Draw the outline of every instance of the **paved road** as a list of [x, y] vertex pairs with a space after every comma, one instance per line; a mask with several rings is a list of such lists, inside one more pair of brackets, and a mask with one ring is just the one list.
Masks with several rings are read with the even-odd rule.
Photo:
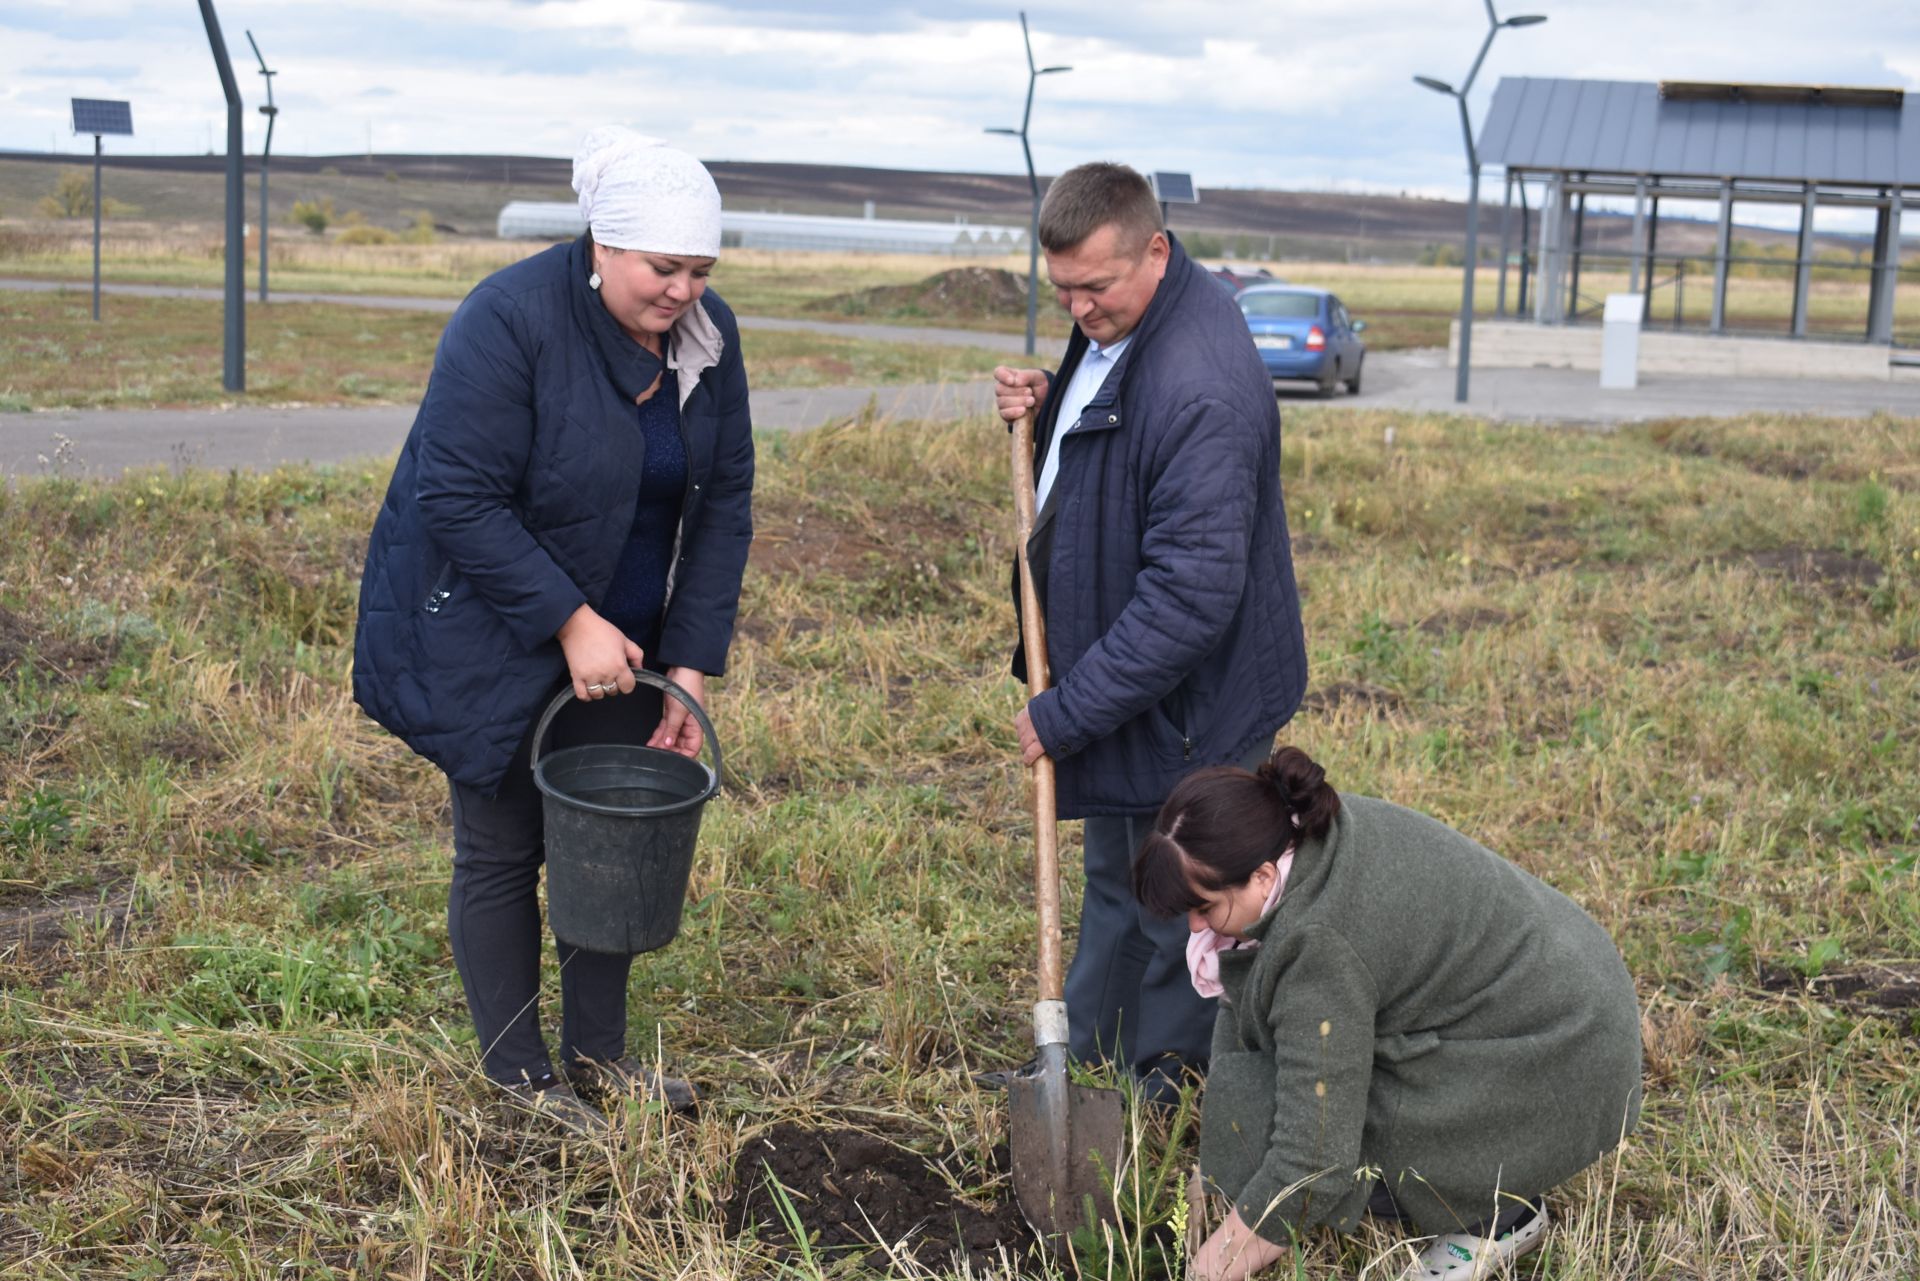
[[1470, 376], [1470, 401], [1464, 408], [1454, 402], [1455, 372], [1446, 365], [1444, 350], [1370, 353], [1364, 366], [1362, 397], [1337, 396], [1330, 404], [1440, 413], [1463, 412], [1500, 421], [1560, 423], [1602, 427], [1661, 418], [1691, 416], [1748, 416], [1772, 412], [1855, 418], [1883, 413], [1920, 418], [1920, 381], [1693, 378], [1677, 375], [1643, 375], [1636, 391], [1600, 390], [1596, 372], [1553, 369], [1475, 369]]
[[[155, 465], [258, 469], [299, 462], [333, 463], [379, 458], [382, 470], [404, 439], [415, 414], [415, 405], [351, 407], [248, 407], [225, 409], [169, 410], [61, 410], [0, 415], [0, 478], [47, 474], [57, 469], [67, 475], [114, 475], [127, 468]], [[962, 383], [756, 391], [752, 399], [755, 425], [772, 431], [805, 429], [858, 416], [871, 404], [880, 416], [900, 419], [947, 418], [991, 412], [991, 383]]]
[[[414, 406], [270, 408], [249, 405], [229, 409], [56, 411], [0, 415], [0, 477], [44, 474], [56, 465], [70, 473], [115, 474], [128, 467], [162, 465], [258, 468], [287, 463], [387, 459], [398, 448], [413, 418]], [[1649, 418], [1795, 412], [1847, 418], [1883, 413], [1920, 418], [1920, 382], [1695, 379], [1651, 375], [1633, 392], [1600, 391], [1594, 373], [1543, 369], [1475, 370], [1467, 413], [1503, 421], [1566, 423], [1600, 428]], [[984, 379], [966, 383], [755, 391], [755, 425], [772, 430], [806, 429], [858, 415], [870, 404], [883, 416], [906, 420], [990, 413], [990, 386]], [[1454, 412], [1453, 377], [1440, 351], [1376, 352], [1366, 360], [1364, 394], [1315, 403], [1307, 385], [1282, 387], [1283, 405], [1323, 403], [1332, 408]], [[1017, 353], [1020, 337], [955, 330], [742, 317], [743, 327], [797, 328], [869, 339], [970, 344]], [[282, 294], [280, 299], [447, 310], [453, 305], [445, 300]], [[217, 291], [122, 285], [113, 291], [216, 298]], [[0, 280], [0, 288], [62, 288], [62, 283]]]

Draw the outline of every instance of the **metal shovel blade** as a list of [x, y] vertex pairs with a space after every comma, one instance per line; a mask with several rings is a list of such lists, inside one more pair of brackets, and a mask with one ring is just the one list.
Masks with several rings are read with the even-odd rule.
[[1064, 1249], [1065, 1238], [1078, 1228], [1117, 1220], [1110, 1185], [1122, 1159], [1124, 1127], [1123, 1102], [1120, 1091], [1075, 1085], [1067, 1080], [1064, 1046], [1046, 1046], [1033, 1072], [1016, 1076], [1009, 1082], [1011, 1165], [1016, 1199], [1029, 1226], [1042, 1238], [1056, 1238], [1054, 1245]]

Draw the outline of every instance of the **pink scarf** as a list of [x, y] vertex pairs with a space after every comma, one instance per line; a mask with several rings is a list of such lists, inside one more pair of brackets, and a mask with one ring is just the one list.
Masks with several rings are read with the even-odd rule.
[[[1224, 950], [1257, 946], [1256, 940], [1238, 939], [1218, 933], [1209, 927], [1190, 934], [1186, 952], [1193, 987], [1202, 998], [1222, 996], [1223, 988], [1219, 979], [1220, 967], [1218, 954]], [[1257, 919], [1265, 917], [1275, 907], [1282, 894], [1295, 854], [1291, 846], [1277, 860], [1274, 884], [1266, 898]]]

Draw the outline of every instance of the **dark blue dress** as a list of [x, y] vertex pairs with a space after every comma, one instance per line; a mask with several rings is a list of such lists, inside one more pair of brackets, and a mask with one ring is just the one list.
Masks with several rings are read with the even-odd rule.
[[658, 391], [637, 409], [637, 426], [643, 437], [645, 453], [639, 494], [633, 524], [599, 612], [651, 656], [659, 640], [671, 567], [687, 483], [687, 455], [680, 428], [676, 375], [670, 370], [663, 374]]

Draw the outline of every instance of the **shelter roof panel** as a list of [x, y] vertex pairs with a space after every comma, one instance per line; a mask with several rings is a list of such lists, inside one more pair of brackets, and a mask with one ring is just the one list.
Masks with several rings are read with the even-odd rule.
[[[1544, 106], [1540, 113], [1540, 129], [1536, 147], [1553, 146], [1566, 149], [1572, 134], [1572, 128], [1581, 108], [1582, 86], [1573, 80], [1547, 83]], [[1590, 168], [1592, 152], [1581, 153], [1568, 151], [1569, 168]]]
[[1902, 113], [1902, 124], [1897, 143], [1898, 152], [1897, 171], [1900, 182], [1920, 182], [1920, 95], [1912, 95], [1906, 99]]
[[1505, 153], [1512, 144], [1513, 126], [1520, 117], [1517, 110], [1501, 108], [1504, 99], [1523, 97], [1527, 91], [1528, 79], [1504, 78], [1497, 84], [1487, 118], [1483, 125], [1480, 145], [1483, 153], [1490, 151]]
[[1710, 111], [1701, 111], [1698, 103], [1675, 103], [1674, 106], [1685, 123], [1684, 137], [1675, 157], [1661, 166], [1664, 170], [1677, 173], [1706, 175], [1720, 173], [1714, 163], [1719, 132], [1717, 116]]
[[1610, 98], [1615, 110], [1624, 113], [1627, 122], [1619, 164], [1635, 157], [1651, 156], [1656, 146], [1659, 124], [1658, 116], [1659, 104], [1656, 96], [1647, 94], [1631, 83], [1616, 83]]
[[1900, 173], [1899, 146], [1901, 135], [1900, 120], [1891, 113], [1883, 112], [1868, 112], [1864, 131], [1860, 170], [1866, 175], [1896, 175]]
[[1609, 154], [1614, 148], [1607, 136], [1611, 131], [1612, 117], [1606, 108], [1607, 82], [1582, 83], [1576, 92], [1571, 123], [1568, 129], [1565, 146], [1568, 158], [1577, 168], [1610, 167]]
[[1880, 186], [1920, 181], [1920, 95], [1833, 87], [1790, 94], [1764, 91], [1765, 86], [1676, 86], [1668, 97], [1656, 83], [1511, 77], [1500, 80], [1482, 132], [1481, 153], [1487, 163], [1534, 170], [1833, 183]]
[[1766, 167], [1760, 176], [1773, 178], [1804, 177], [1811, 176], [1807, 166], [1809, 147], [1809, 125], [1803, 114], [1784, 104], [1764, 102], [1754, 106], [1756, 124], [1762, 119], [1759, 113], [1766, 112], [1767, 120], [1765, 127], [1754, 131], [1764, 156], [1767, 145], [1771, 140], [1771, 155], [1762, 162]]

